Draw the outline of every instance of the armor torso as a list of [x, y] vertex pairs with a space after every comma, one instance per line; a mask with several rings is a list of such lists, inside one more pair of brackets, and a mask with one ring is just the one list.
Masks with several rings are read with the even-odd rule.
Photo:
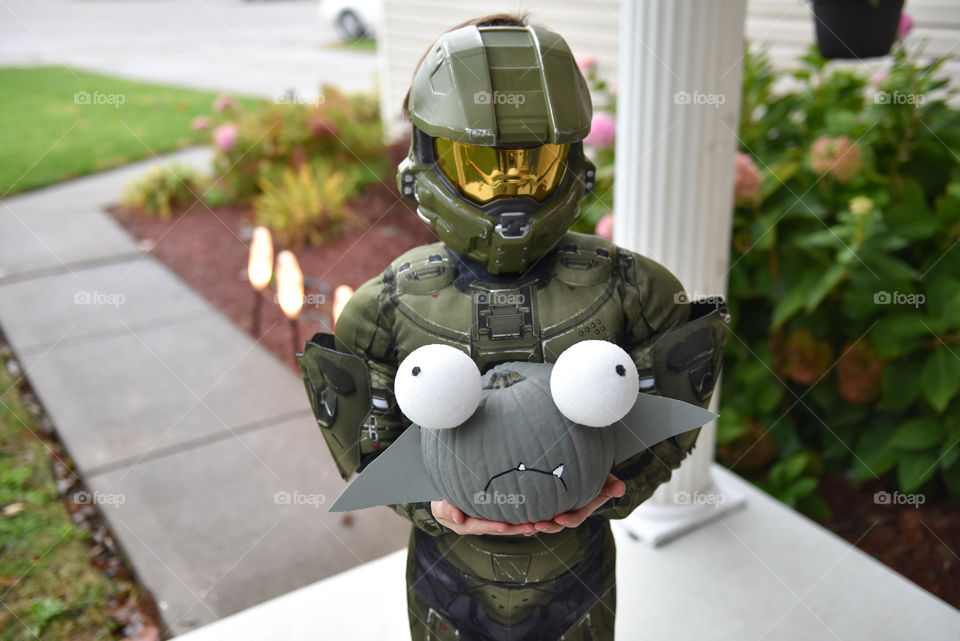
[[415, 349], [426, 344], [442, 342], [464, 349], [483, 372], [494, 364], [510, 361], [552, 362], [568, 347], [581, 340], [594, 339], [617, 341], [623, 330], [624, 316], [619, 287], [624, 264], [632, 261], [632, 253], [622, 252], [600, 238], [569, 233], [555, 251], [545, 257], [543, 263], [516, 280], [507, 281], [485, 274], [470, 274], [470, 266], [457, 260], [440, 243], [411, 250], [396, 260], [384, 274], [384, 304], [395, 306], [393, 325], [398, 362]]

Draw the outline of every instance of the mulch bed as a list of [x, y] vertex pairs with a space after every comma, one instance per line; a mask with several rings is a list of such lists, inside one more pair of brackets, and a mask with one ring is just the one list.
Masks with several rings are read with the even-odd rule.
[[[929, 500], [921, 507], [874, 503], [874, 493], [882, 489], [879, 483], [857, 486], [840, 477], [826, 478], [820, 488], [834, 515], [833, 521], [823, 525], [955, 607], [960, 608], [960, 511], [956, 503], [945, 499]], [[249, 209], [217, 208], [213, 214], [198, 206], [191, 213], [164, 220], [147, 218], [119, 208], [112, 211], [115, 218], [154, 255], [236, 323], [250, 331], [254, 295], [245, 277], [252, 216]], [[352, 204], [358, 223], [343, 236], [320, 246], [295, 251], [306, 278], [324, 280], [331, 289], [344, 283], [354, 288], [380, 273], [394, 257], [410, 248], [437, 240], [435, 233], [417, 219], [414, 206], [400, 197], [392, 180], [374, 185]], [[270, 295], [263, 305], [261, 344], [295, 370], [290, 326]], [[325, 305], [306, 307], [298, 329], [300, 342], [317, 331], [330, 331], [326, 322], [317, 317], [330, 314], [329, 295]], [[400, 145], [389, 151], [398, 160], [407, 150]]]
[[[167, 219], [149, 218], [121, 208], [112, 208], [111, 213], [141, 244], [238, 325], [250, 332], [252, 325], [254, 294], [246, 275], [252, 217], [251, 209], [224, 207], [210, 211], [201, 205], [195, 205], [192, 210]], [[328, 331], [333, 289], [342, 283], [354, 288], [381, 273], [396, 256], [413, 247], [437, 241], [437, 235], [417, 218], [413, 203], [401, 198], [394, 183], [385, 180], [370, 187], [350, 205], [356, 219], [344, 235], [321, 245], [294, 250], [306, 280], [322, 280], [329, 289], [324, 303], [316, 305], [311, 294], [318, 292], [307, 287], [307, 301], [298, 323], [299, 344], [318, 331]], [[291, 326], [268, 290], [262, 305], [260, 341], [262, 345], [295, 370]]]
[[877, 481], [858, 486], [843, 477], [832, 476], [824, 478], [819, 489], [829, 505], [833, 515], [832, 523], [822, 523], [827, 528], [956, 608], [960, 608], [960, 506], [956, 501], [916, 494], [907, 496], [922, 497], [919, 507], [904, 501]]

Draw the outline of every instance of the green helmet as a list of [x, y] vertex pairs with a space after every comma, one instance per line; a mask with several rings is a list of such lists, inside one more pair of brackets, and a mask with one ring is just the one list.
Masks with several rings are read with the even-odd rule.
[[417, 213], [451, 249], [483, 264], [492, 274], [522, 272], [555, 246], [579, 213], [579, 200], [593, 185], [596, 170], [583, 154], [582, 139], [589, 133], [592, 113], [590, 91], [565, 41], [558, 34], [533, 26], [469, 26], [446, 33], [428, 51], [413, 79], [408, 102], [413, 131], [409, 156], [399, 165], [398, 184], [402, 194], [417, 201]]

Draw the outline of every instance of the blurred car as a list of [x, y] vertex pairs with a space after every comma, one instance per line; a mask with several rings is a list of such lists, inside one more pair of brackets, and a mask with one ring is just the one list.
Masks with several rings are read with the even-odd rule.
[[324, 19], [333, 24], [342, 40], [352, 40], [362, 38], [375, 38], [382, 13], [380, 0], [320, 0], [320, 12]]

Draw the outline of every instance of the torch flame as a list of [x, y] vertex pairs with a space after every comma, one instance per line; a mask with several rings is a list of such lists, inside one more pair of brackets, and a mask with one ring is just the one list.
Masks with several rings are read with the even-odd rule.
[[277, 295], [279, 304], [285, 315], [292, 320], [298, 317], [304, 302], [304, 286], [302, 272], [296, 258], [292, 252], [284, 250], [277, 257], [276, 265]]
[[248, 280], [256, 290], [262, 290], [269, 284], [272, 275], [273, 261], [273, 246], [271, 233], [268, 228], [260, 226], [254, 229], [249, 255], [248, 266]]
[[341, 314], [346, 304], [353, 295], [354, 291], [352, 288], [346, 285], [340, 285], [335, 289], [334, 293], [332, 309], [333, 322], [335, 327], [337, 321]]

